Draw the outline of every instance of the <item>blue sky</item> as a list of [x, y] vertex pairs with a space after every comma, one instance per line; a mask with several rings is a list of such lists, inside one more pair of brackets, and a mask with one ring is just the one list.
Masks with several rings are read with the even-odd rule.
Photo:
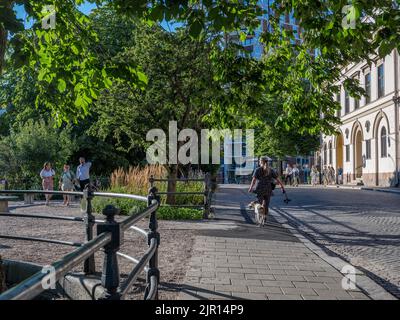
[[[32, 22], [28, 21], [27, 18], [26, 12], [25, 12], [23, 7], [21, 6], [15, 6], [15, 9], [17, 13], [17, 16], [18, 18], [23, 20], [24, 22], [26, 27], [28, 28], [31, 26]], [[88, 14], [95, 8], [96, 8], [96, 4], [86, 3], [82, 5], [79, 8], [83, 13]]]
[[[32, 21], [28, 21], [26, 13], [24, 10], [22, 6], [16, 6], [15, 9], [17, 13], [18, 18], [23, 20], [25, 24], [25, 27], [28, 28], [32, 25]], [[83, 4], [78, 8], [85, 14], [88, 15], [92, 10], [96, 8], [96, 4], [88, 3], [87, 2]], [[168, 23], [164, 21], [164, 22], [161, 23], [161, 26], [167, 31], [174, 31], [176, 27], [178, 27], [182, 24], [178, 23]]]

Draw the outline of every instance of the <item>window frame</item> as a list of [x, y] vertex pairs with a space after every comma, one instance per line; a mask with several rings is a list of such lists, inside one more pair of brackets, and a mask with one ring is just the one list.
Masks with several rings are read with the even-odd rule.
[[[366, 92], [365, 99], [365, 103], [367, 106], [370, 102], [371, 104], [371, 73], [370, 71], [364, 74], [364, 88]], [[367, 79], [369, 79], [369, 80], [367, 83]], [[368, 82], [368, 87], [367, 85]]]
[[[385, 96], [385, 72], [384, 63], [381, 63], [377, 68], [377, 83], [378, 89], [377, 91], [378, 95], [378, 99], [379, 99]], [[382, 74], [380, 74], [380, 70], [382, 70]]]
[[350, 96], [347, 90], [345, 90], [345, 114], [349, 114], [350, 112]]
[[365, 139], [366, 145], [366, 160], [370, 160], [372, 156], [371, 141], [371, 139], [367, 139], [366, 141]]

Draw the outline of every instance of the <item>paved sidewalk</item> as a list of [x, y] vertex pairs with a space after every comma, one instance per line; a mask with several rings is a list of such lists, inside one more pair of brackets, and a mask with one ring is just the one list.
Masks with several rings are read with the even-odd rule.
[[[246, 209], [246, 205], [252, 200], [253, 196], [244, 192], [243, 187], [235, 186], [220, 186], [215, 202], [216, 218], [225, 221], [233, 222], [237, 228], [228, 230], [204, 230], [195, 238], [194, 252], [189, 264], [181, 294], [179, 299], [246, 299], [269, 300], [337, 300], [370, 299], [358, 288], [346, 291], [342, 289], [343, 275], [313, 252], [288, 230], [282, 227], [270, 214], [265, 228], [258, 228], [253, 221], [253, 213]], [[276, 197], [281, 197], [278, 191]]]

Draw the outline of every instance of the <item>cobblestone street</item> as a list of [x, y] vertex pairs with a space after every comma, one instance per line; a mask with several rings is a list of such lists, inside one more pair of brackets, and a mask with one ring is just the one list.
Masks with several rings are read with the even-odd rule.
[[373, 191], [313, 188], [302, 188], [296, 189], [291, 188], [287, 191], [292, 201], [286, 206], [279, 197], [275, 197], [271, 204], [274, 209], [275, 213], [287, 220], [288, 224], [295, 227], [306, 237], [311, 239], [317, 244], [336, 253], [373, 279], [394, 295], [400, 298], [400, 195]]

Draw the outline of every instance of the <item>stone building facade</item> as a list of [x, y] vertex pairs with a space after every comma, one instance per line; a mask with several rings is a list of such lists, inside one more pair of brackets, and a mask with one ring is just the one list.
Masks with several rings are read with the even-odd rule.
[[367, 95], [359, 100], [350, 97], [343, 87], [335, 99], [339, 100], [342, 107], [340, 113], [341, 124], [338, 129], [339, 134], [332, 136], [323, 135], [321, 140], [320, 159], [321, 167], [330, 165], [334, 167], [337, 173], [339, 168], [343, 168], [343, 184], [363, 184], [369, 186], [399, 186], [400, 149], [399, 132], [399, 116], [400, 100], [399, 96], [400, 74], [400, 60], [398, 51], [394, 51], [383, 59], [377, 59], [370, 65], [366, 62], [350, 65], [343, 69], [343, 80], [347, 77], [355, 77], [359, 79], [361, 86], [366, 90]]

